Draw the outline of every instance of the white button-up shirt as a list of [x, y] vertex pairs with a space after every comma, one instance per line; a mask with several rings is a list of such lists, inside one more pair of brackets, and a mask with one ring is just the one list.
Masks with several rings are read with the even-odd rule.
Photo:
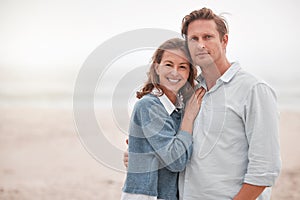
[[[239, 191], [243, 183], [262, 186], [272, 186], [279, 173], [281, 166], [278, 133], [278, 112], [275, 92], [264, 82], [258, 79], [241, 69], [238, 63], [233, 63], [229, 69], [217, 80], [216, 85], [206, 93], [202, 102], [201, 109], [195, 121], [193, 134], [194, 140], [194, 150], [191, 160], [188, 164], [185, 171], [180, 174], [179, 183], [180, 199], [187, 200], [228, 200], [233, 198]], [[271, 188], [267, 187], [258, 199], [263, 200], [270, 200]], [[206, 88], [204, 79], [200, 77], [200, 85]]]

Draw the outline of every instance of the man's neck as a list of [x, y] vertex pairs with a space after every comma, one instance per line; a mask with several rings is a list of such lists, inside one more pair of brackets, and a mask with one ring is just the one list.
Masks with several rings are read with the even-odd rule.
[[229, 61], [227, 59], [222, 63], [216, 63], [210, 64], [210, 65], [205, 67], [201, 67], [201, 73], [206, 82], [207, 90], [209, 90], [215, 85], [217, 80], [225, 73], [230, 66], [231, 65]]
[[226, 58], [224, 61], [225, 62], [219, 63], [216, 64], [219, 71], [221, 75], [221, 76], [230, 68], [231, 64]]

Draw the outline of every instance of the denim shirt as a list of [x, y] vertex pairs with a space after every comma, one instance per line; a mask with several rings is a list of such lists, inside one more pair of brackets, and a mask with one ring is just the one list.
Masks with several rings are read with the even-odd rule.
[[157, 196], [158, 199], [173, 200], [178, 199], [177, 195], [178, 183], [178, 173], [184, 169], [192, 154], [192, 136], [190, 133], [180, 130], [179, 129], [181, 122], [181, 113], [174, 111], [170, 115], [158, 97], [152, 94], [146, 95], [136, 103], [132, 113], [129, 131], [129, 142], [128, 147], [129, 157], [128, 170], [127, 175], [123, 189], [123, 193], [142, 194], [152, 196]]

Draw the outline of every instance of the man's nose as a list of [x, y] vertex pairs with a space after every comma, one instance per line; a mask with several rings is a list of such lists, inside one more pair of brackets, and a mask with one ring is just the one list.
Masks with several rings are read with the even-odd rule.
[[205, 48], [205, 44], [201, 41], [200, 40], [197, 44], [197, 48], [201, 49]]

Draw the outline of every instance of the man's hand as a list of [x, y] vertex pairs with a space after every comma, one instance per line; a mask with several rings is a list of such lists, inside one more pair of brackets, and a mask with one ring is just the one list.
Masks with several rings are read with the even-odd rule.
[[127, 168], [128, 166], [128, 151], [125, 151], [123, 155], [123, 162], [125, 167]]
[[[123, 155], [123, 162], [125, 167], [127, 168], [128, 166], [128, 150], [126, 150]], [[128, 139], [126, 139], [126, 143], [128, 146]]]

